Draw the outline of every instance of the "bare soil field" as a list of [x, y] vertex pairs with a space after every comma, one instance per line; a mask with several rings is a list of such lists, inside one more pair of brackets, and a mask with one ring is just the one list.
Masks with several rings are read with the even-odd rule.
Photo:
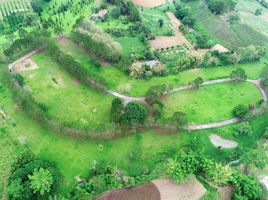
[[155, 7], [163, 4], [164, 2], [165, 4], [165, 0], [132, 0], [135, 4], [139, 6], [150, 7]]
[[33, 70], [38, 68], [37, 64], [31, 59], [29, 58], [26, 59], [14, 65], [14, 71], [20, 73], [26, 71]]
[[151, 44], [152, 48], [156, 49], [167, 48], [171, 47], [185, 44], [181, 39], [176, 36], [157, 36], [155, 39], [150, 41], [150, 46]]
[[189, 42], [179, 30], [178, 28], [181, 24], [181, 22], [175, 17], [173, 13], [169, 12], [167, 12], [167, 16], [168, 16], [172, 25], [173, 30], [175, 34], [175, 36], [158, 36], [153, 40], [150, 41], [151, 46], [155, 49], [167, 48], [171, 47], [185, 44], [192, 50], [194, 49], [192, 45]]
[[218, 191], [221, 195], [221, 200], [231, 200], [232, 192], [233, 192], [233, 188], [229, 186], [225, 186], [227, 187], [220, 187], [219, 186]]
[[148, 183], [148, 184], [141, 185], [133, 188], [128, 189], [124, 189], [116, 191], [112, 191], [105, 194], [101, 197], [96, 200], [161, 200], [160, 198], [160, 194], [156, 186], [152, 183]]
[[160, 192], [161, 198], [161, 200], [199, 200], [206, 193], [206, 189], [203, 186], [195, 177], [191, 177], [188, 181], [187, 183], [180, 184], [176, 184], [170, 180], [168, 179], [161, 179], [153, 181], [153, 182], [156, 186]]

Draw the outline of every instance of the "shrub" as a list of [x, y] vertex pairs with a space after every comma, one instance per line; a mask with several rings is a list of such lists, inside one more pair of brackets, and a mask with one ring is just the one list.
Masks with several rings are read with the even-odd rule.
[[241, 123], [235, 128], [235, 132], [239, 135], [247, 135], [249, 136], [253, 134], [252, 128], [250, 124], [247, 122], [243, 122]]
[[147, 117], [147, 111], [145, 107], [145, 106], [140, 103], [135, 102], [131, 102], [127, 104], [124, 110], [124, 112], [121, 118], [121, 124], [124, 125], [131, 126], [135, 126], [140, 124], [144, 124], [145, 121]]
[[188, 119], [186, 114], [182, 112], [175, 112], [171, 118], [169, 120], [171, 123], [176, 125], [177, 127], [178, 128], [179, 128], [187, 124], [188, 123]]
[[244, 69], [240, 68], [237, 69], [231, 72], [230, 76], [232, 79], [241, 80], [247, 80], [247, 75]]
[[254, 177], [250, 176], [246, 176], [242, 174], [238, 174], [236, 173], [232, 176], [231, 181], [231, 183], [235, 186], [235, 190], [233, 194], [233, 199], [239, 200], [240, 199], [245, 199], [256, 200], [260, 199], [262, 189], [258, 180]]
[[199, 77], [195, 79], [191, 82], [191, 84], [193, 87], [198, 89], [203, 83], [204, 82], [202, 78], [200, 77]]
[[235, 117], [244, 118], [249, 112], [249, 108], [246, 106], [241, 104], [241, 105], [236, 106], [233, 110], [233, 114]]

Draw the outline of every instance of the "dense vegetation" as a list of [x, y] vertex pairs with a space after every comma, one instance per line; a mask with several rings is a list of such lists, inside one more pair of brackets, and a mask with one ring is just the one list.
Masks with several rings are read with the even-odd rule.
[[[252, 2], [239, 2], [232, 0], [186, 0], [166, 2], [159, 6], [145, 7], [135, 5], [131, 0], [68, 0], [63, 2], [56, 0], [36, 0], [28, 1], [7, 0], [0, 4], [0, 128], [0, 175], [2, 183], [0, 187], [1, 196], [6, 199], [92, 199], [109, 190], [133, 187], [157, 179], [168, 177], [178, 184], [186, 182], [189, 176], [195, 175], [208, 191], [203, 199], [215, 199], [217, 187], [229, 186], [233, 188], [232, 199], [237, 200], [245, 199], [252, 200], [265, 199], [267, 195], [259, 183], [260, 174], [267, 174], [266, 168], [268, 161], [266, 152], [268, 135], [267, 126], [267, 108], [265, 97], [259, 90], [268, 90], [268, 71], [266, 54], [267, 30], [265, 25], [266, 1], [259, 1], [260, 7], [249, 8]], [[186, 44], [156, 49], [152, 49], [151, 40], [158, 40], [161, 36], [187, 40]], [[199, 125], [218, 122], [233, 118], [239, 123], [211, 129], [195, 131], [190, 128]], [[238, 144], [236, 148], [225, 149], [220, 145], [215, 145], [210, 137], [212, 133]], [[206, 81], [229, 78], [233, 82], [207, 86]], [[36, 49], [35, 54], [20, 62], [10, 65], [13, 61]], [[173, 13], [182, 25], [176, 27], [168, 14]], [[261, 82], [257, 87], [250, 81], [257, 80]], [[243, 10], [246, 4], [250, 12]], [[256, 24], [249, 21], [255, 19]], [[245, 15], [249, 15], [247, 22]]]

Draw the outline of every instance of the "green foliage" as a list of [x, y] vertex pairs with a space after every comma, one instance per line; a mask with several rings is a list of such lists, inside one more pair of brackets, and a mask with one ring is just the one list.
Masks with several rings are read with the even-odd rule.
[[237, 135], [240, 135], [251, 136], [253, 133], [251, 125], [250, 126], [249, 122], [242, 122], [236, 126], [235, 131]]
[[187, 124], [188, 123], [187, 114], [186, 114], [182, 112], [175, 112], [171, 118], [170, 121], [174, 123], [179, 127], [181, 127]]
[[233, 114], [235, 117], [244, 118], [249, 112], [249, 108], [246, 106], [241, 104], [237, 106], [233, 109]]
[[7, 191], [10, 198], [15, 200], [28, 199], [48, 199], [48, 196], [56, 193], [58, 184], [59, 173], [53, 164], [47, 161], [44, 161], [34, 157], [32, 153], [28, 151], [26, 151], [17, 158], [17, 161], [13, 165], [10, 177], [9, 176]]
[[113, 100], [112, 103], [111, 110], [110, 119], [112, 122], [119, 123], [120, 121], [120, 119], [122, 115], [122, 113], [124, 109], [123, 101], [121, 99], [117, 98]]
[[236, 3], [235, 1], [231, 0], [206, 0], [208, 7], [211, 11], [212, 12], [216, 14], [221, 14], [228, 11], [234, 10]]
[[15, 73], [14, 76], [14, 78], [21, 87], [23, 87], [25, 83], [24, 78], [21, 74], [17, 73]]
[[239, 68], [233, 71], [232, 72], [230, 75], [230, 76], [232, 79], [241, 80], [247, 80], [247, 76], [248, 77], [244, 69]]
[[182, 21], [183, 24], [188, 26], [191, 27], [195, 24], [195, 20], [196, 21], [191, 12], [191, 11], [190, 7], [180, 4], [176, 7], [176, 9], [175, 16]]
[[51, 173], [49, 170], [42, 168], [38, 169], [34, 169], [34, 171], [32, 175], [28, 175], [28, 177], [30, 181], [31, 188], [33, 189], [34, 193], [40, 193], [42, 197], [45, 193], [50, 192], [52, 184], [53, 184], [53, 178]]
[[204, 82], [202, 78], [201, 77], [197, 77], [199, 78], [194, 79], [191, 83], [193, 87], [198, 89], [203, 83]]
[[127, 104], [124, 110], [124, 112], [120, 120], [122, 125], [133, 126], [139, 125], [144, 123], [147, 117], [147, 111], [145, 106], [140, 103], [135, 102], [131, 102]]
[[263, 169], [268, 163], [268, 157], [265, 149], [261, 148], [255, 149], [251, 149], [247, 148], [249, 149], [245, 149], [243, 154], [241, 158], [242, 162], [248, 166], [252, 166], [252, 165], [258, 168]]
[[256, 200], [260, 199], [261, 194], [262, 190], [261, 186], [260, 186], [259, 182], [255, 177], [249, 176], [244, 175], [235, 173], [232, 177], [231, 179], [231, 183], [235, 186], [235, 191], [233, 194], [233, 199], [238, 200]]
[[159, 102], [163, 96], [164, 97], [167, 94], [169, 89], [168, 89], [167, 85], [163, 84], [165, 85], [155, 86], [154, 86], [150, 88], [149, 89], [146, 94], [145, 99], [146, 103], [151, 106], [152, 105]]

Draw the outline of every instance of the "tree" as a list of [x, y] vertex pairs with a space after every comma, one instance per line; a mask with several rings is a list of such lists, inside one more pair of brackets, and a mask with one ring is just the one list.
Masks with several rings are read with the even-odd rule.
[[42, 168], [38, 169], [40, 170], [36, 169], [35, 169], [32, 175], [28, 175], [28, 177], [30, 181], [30, 186], [34, 191], [34, 193], [39, 193], [43, 196], [46, 193], [51, 191], [51, 187], [53, 183], [53, 180], [51, 172], [49, 170]]
[[197, 77], [199, 78], [194, 79], [191, 84], [192, 84], [193, 87], [198, 89], [203, 83], [203, 79], [201, 77]]
[[121, 99], [117, 98], [113, 100], [112, 103], [110, 115], [110, 119], [112, 122], [119, 123], [124, 109], [123, 101]]
[[257, 8], [255, 12], [256, 17], [257, 16], [261, 15], [263, 10], [261, 8]]
[[243, 122], [239, 124], [238, 124], [236, 128], [235, 129], [236, 133], [239, 135], [244, 135], [248, 136], [252, 135], [253, 132], [252, 129], [251, 125], [247, 122]]
[[249, 112], [249, 108], [246, 106], [241, 104], [237, 106], [233, 109], [233, 114], [235, 117], [244, 118]]
[[164, 23], [163, 19], [159, 19], [158, 22], [160, 27], [163, 27]]
[[61, 36], [64, 30], [62, 27], [63, 26], [56, 26], [54, 29], [55, 34], [57, 34], [57, 35]]
[[14, 75], [14, 77], [15, 79], [22, 88], [24, 85], [24, 78], [21, 74], [17, 73]]
[[231, 72], [230, 76], [232, 79], [239, 80], [247, 80], [247, 75], [244, 69], [240, 68], [237, 69]]
[[9, 194], [10, 199], [20, 199], [22, 200], [24, 196], [25, 189], [24, 189], [22, 181], [19, 179], [15, 179], [15, 181], [14, 179], [8, 187], [7, 190], [8, 196]]
[[187, 124], [188, 122], [187, 115], [185, 113], [181, 112], [175, 112], [171, 118], [170, 121], [176, 124], [177, 127], [181, 127]]
[[32, 2], [31, 0], [31, 5], [34, 12], [38, 13], [38, 14], [42, 12], [42, 0], [33, 0]]
[[147, 117], [147, 111], [145, 107], [145, 106], [140, 103], [135, 102], [131, 102], [127, 104], [124, 110], [124, 113], [121, 118], [121, 123], [122, 125], [125, 124], [129, 126], [135, 126], [139, 124], [143, 124], [145, 121]]

